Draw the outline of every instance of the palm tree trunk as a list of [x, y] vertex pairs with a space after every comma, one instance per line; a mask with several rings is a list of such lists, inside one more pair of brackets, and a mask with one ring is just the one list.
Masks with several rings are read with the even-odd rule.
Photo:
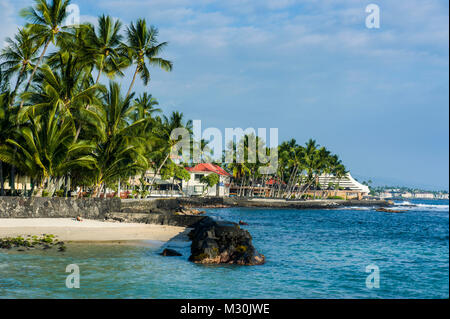
[[0, 196], [4, 196], [5, 195], [4, 190], [4, 184], [3, 167], [3, 163], [4, 162], [0, 161]]
[[294, 166], [291, 171], [291, 174], [289, 178], [288, 182], [286, 186], [286, 190], [284, 191], [283, 195], [286, 195], [286, 199], [289, 194], [289, 191], [291, 186], [292, 180], [293, 180], [296, 173], [297, 167], [298, 166]]
[[139, 69], [139, 66], [137, 66], [135, 72], [130, 86], [126, 96], [127, 98], [130, 95], [136, 79]]
[[241, 178], [239, 188], [238, 196], [241, 197], [242, 195], [242, 189], [244, 182], [244, 176], [241, 176]]
[[281, 194], [282, 184], [282, 180], [283, 180], [282, 176], [283, 175], [279, 176], [278, 181], [277, 193], [276, 197], [279, 198]]
[[14, 194], [13, 194], [15, 190], [15, 168], [12, 164], [11, 166], [10, 175], [10, 185], [11, 195], [14, 196]]
[[304, 195], [304, 194], [309, 188], [312, 184], [313, 184], [314, 180], [312, 181], [306, 185], [305, 189], [300, 193], [300, 197]]
[[31, 187], [28, 197], [30, 197], [30, 199], [33, 195], [33, 194], [35, 187], [35, 180], [32, 178], [30, 178], [30, 183]]
[[289, 198], [290, 197], [292, 193], [295, 188], [296, 183], [298, 178], [297, 177], [298, 170], [298, 166], [296, 166], [294, 171], [292, 180], [290, 181], [290, 185], [288, 186], [287, 193], [287, 198]]
[[[30, 86], [34, 76], [39, 66], [42, 62], [42, 61], [50, 43], [50, 40], [48, 40], [42, 52], [37, 64], [35, 66], [29, 79], [24, 92], [27, 92]], [[11, 179], [13, 182], [15, 171], [14, 166], [12, 166], [11, 171]], [[23, 107], [24, 103], [24, 100], [22, 99], [19, 109], [19, 110]], [[17, 147], [16, 146], [14, 152], [16, 152]], [[14, 184], [11, 189], [13, 190], [14, 188]]]
[[103, 69], [103, 64], [100, 69], [99, 70], [99, 71], [95, 84], [99, 84], [98, 83], [100, 79], [100, 77], [102, 73]]
[[[51, 41], [49, 40], [47, 40], [47, 41], [39, 59], [37, 64], [35, 66], [25, 88], [25, 92], [28, 91], [29, 88], [36, 72], [40, 64], [41, 64], [45, 54]], [[24, 101], [22, 99], [19, 110], [20, 109], [23, 107]]]
[[74, 142], [72, 143], [76, 143], [79, 137], [79, 135], [81, 131], [82, 126], [80, 122], [79, 128], [78, 126], [76, 133], [74, 140]]
[[151, 183], [151, 187], [153, 187], [153, 184], [156, 178], [156, 177], [159, 173], [162, 168], [168, 159], [170, 155], [171, 151], [171, 149], [170, 149], [167, 155], [162, 163], [158, 168], [153, 177]]
[[11, 104], [11, 107], [14, 103], [15, 97], [19, 86], [21, 82], [21, 77], [22, 79], [23, 74], [25, 71], [26, 65], [24, 65], [21, 70], [18, 76], [14, 90], [11, 96], [10, 106]]
[[101, 188], [102, 184], [101, 183], [96, 185], [95, 186], [91, 197], [94, 198], [98, 198], [101, 192]]
[[70, 174], [67, 175], [66, 184], [66, 192], [65, 196], [70, 198], [71, 196], [71, 178]]

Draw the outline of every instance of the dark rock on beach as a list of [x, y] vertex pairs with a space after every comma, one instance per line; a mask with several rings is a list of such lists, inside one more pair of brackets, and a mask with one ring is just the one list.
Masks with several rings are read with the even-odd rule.
[[174, 213], [177, 215], [182, 215], [195, 216], [203, 214], [207, 213], [206, 212], [191, 208], [180, 207], [177, 212]]
[[160, 255], [165, 256], [182, 256], [182, 254], [181, 254], [175, 250], [167, 248], [163, 250], [160, 254]]
[[189, 235], [190, 239], [192, 240], [190, 261], [195, 263], [210, 264], [223, 264], [252, 265], [259, 265], [264, 264], [265, 260], [264, 255], [258, 253], [252, 243], [252, 238], [249, 232], [240, 228], [238, 224], [226, 221], [216, 221], [209, 217], [206, 217], [196, 225]]
[[404, 213], [407, 211], [403, 210], [398, 210], [383, 208], [379, 208], [375, 210], [378, 212], [382, 212], [395, 213]]

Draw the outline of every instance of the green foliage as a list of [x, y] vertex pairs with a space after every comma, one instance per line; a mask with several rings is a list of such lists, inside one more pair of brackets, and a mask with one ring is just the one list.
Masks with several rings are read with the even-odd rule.
[[64, 195], [64, 190], [57, 190], [55, 193], [56, 196], [59, 197], [63, 197]]
[[220, 179], [219, 175], [213, 173], [211, 174], [205, 175], [201, 177], [200, 182], [206, 184], [208, 188], [209, 187], [212, 187], [218, 184], [220, 180]]
[[326, 198], [329, 199], [342, 200], [346, 199], [340, 196], [330, 196]]

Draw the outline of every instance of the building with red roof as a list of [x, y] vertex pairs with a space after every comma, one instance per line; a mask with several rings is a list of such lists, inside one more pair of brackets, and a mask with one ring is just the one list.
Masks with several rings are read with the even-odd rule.
[[[191, 179], [188, 181], [183, 181], [182, 187], [184, 192], [189, 196], [197, 196], [201, 195], [212, 196], [229, 196], [230, 179], [233, 176], [221, 167], [217, 165], [210, 163], [200, 163], [193, 167], [188, 167], [184, 168], [191, 174]], [[206, 185], [200, 182], [201, 178], [210, 174], [215, 174], [219, 175], [219, 183], [213, 187], [209, 187], [206, 191]]]
[[193, 173], [199, 172], [197, 173], [204, 172], [210, 172], [218, 174], [218, 175], [231, 177], [232, 175], [219, 166], [211, 163], [200, 163], [193, 167], [186, 167], [185, 169]]

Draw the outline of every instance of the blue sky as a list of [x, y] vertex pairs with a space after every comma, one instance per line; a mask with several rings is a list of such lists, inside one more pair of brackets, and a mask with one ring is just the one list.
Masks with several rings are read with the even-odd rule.
[[[216, 127], [224, 131], [225, 127], [278, 127], [280, 140], [295, 137], [301, 144], [312, 138], [339, 154], [354, 176], [370, 179], [380, 183], [448, 189], [449, 161], [449, 28], [448, 1], [418, 0], [363, 1], [355, 0], [196, 0], [105, 0], [95, 1], [77, 0], [84, 21], [94, 22], [98, 15], [105, 13], [119, 18], [126, 24], [139, 17], [145, 18], [160, 29], [159, 39], [170, 43], [164, 55], [175, 63], [171, 73], [153, 70], [151, 84], [146, 88], [138, 81], [135, 89], [139, 92], [147, 91], [155, 95], [165, 111], [180, 110], [190, 119], [201, 119], [204, 127]], [[0, 1], [0, 39], [11, 36], [22, 21], [17, 14], [19, 9], [33, 3], [28, 0]], [[381, 29], [365, 28], [365, 7], [371, 3], [377, 4], [381, 10]], [[121, 81], [126, 89], [132, 75], [128, 74]]]

